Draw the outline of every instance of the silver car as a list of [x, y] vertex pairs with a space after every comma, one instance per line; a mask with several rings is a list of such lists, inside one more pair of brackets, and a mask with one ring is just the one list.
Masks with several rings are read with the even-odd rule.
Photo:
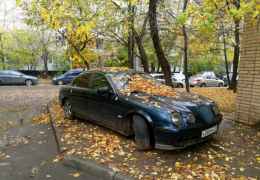
[[[172, 75], [172, 80], [173, 86], [179, 88], [183, 88], [184, 86], [184, 81], [178, 79], [173, 76]], [[153, 76], [152, 77], [158, 81], [163, 84], [165, 83], [164, 75], [160, 73], [154, 73], [149, 75]]]
[[34, 85], [38, 83], [38, 79], [37, 78], [32, 76], [26, 75], [20, 72], [11, 70], [2, 70], [4, 71], [0, 71], [0, 85], [25, 85], [29, 86]]
[[224, 85], [224, 81], [216, 77], [215, 73], [213, 72], [203, 72], [201, 73], [191, 77], [190, 80], [190, 85], [193, 87], [223, 87]]

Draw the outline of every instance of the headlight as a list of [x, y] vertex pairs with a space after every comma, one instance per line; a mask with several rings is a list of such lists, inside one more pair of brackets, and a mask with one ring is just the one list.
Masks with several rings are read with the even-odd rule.
[[221, 114], [220, 113], [220, 111], [217, 105], [214, 103], [212, 108], [214, 113], [215, 113], [215, 115]]
[[181, 120], [181, 116], [179, 112], [172, 112], [171, 117], [171, 119], [175, 126], [176, 125], [178, 128], [180, 126]]

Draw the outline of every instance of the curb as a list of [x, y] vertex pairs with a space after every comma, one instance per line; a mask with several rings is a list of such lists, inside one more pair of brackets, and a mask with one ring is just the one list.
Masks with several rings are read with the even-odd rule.
[[95, 161], [87, 159], [81, 159], [77, 157], [73, 156], [65, 156], [64, 158], [63, 165], [78, 170], [82, 171], [88, 174], [96, 177], [100, 179], [101, 180], [135, 180], [132, 177], [124, 175], [109, 168], [102, 165], [96, 163]]

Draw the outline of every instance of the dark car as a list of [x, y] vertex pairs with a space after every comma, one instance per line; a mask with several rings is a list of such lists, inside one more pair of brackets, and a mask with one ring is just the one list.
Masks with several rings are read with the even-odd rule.
[[37, 78], [32, 76], [26, 75], [20, 72], [12, 70], [2, 70], [4, 71], [0, 71], [0, 85], [28, 85], [26, 86], [36, 85], [38, 83], [38, 79]]
[[138, 73], [130, 71], [120, 72], [112, 72], [95, 71], [83, 73], [73, 80], [72, 85], [61, 87], [59, 95], [59, 100], [64, 109], [64, 113], [66, 118], [70, 119], [76, 116], [82, 119], [88, 120], [103, 126], [107, 127], [127, 136], [134, 135], [137, 148], [143, 150], [152, 148], [165, 149], [178, 149], [210, 139], [213, 135], [217, 133], [219, 125], [222, 119], [222, 116], [216, 104], [212, 101], [206, 98], [192, 94], [181, 93], [173, 97], [155, 95], [137, 90], [129, 91], [129, 87], [133, 85], [132, 77], [138, 75], [146, 81], [154, 81], [150, 75]]
[[57, 77], [54, 77], [52, 82], [54, 83], [52, 84], [59, 85], [63, 85], [71, 83], [72, 80], [80, 74], [83, 70], [81, 69], [75, 69], [71, 70]]

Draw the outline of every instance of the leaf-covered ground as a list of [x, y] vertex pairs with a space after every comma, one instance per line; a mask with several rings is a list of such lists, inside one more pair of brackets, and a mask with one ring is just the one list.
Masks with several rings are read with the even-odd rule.
[[236, 95], [232, 90], [228, 90], [225, 88], [191, 88], [191, 91], [194, 93], [202, 95], [207, 97], [215, 101], [219, 106], [221, 111], [230, 113], [235, 111]]
[[[222, 123], [220, 135], [215, 139], [209, 142], [187, 148], [187, 149], [175, 151], [167, 151], [155, 150], [143, 152], [136, 150], [134, 142], [131, 138], [127, 138], [105, 128], [100, 127], [86, 121], [74, 120], [73, 121], [64, 119], [61, 107], [57, 103], [53, 103], [52, 110], [56, 125], [61, 132], [59, 135], [64, 149], [66, 149], [65, 154], [80, 156], [82, 158], [92, 159], [113, 169], [132, 176], [138, 179], [229, 179], [255, 179], [259, 178], [260, 172], [260, 133], [255, 129], [228, 121]], [[48, 123], [48, 115], [43, 114], [33, 120], [37, 123]]]

